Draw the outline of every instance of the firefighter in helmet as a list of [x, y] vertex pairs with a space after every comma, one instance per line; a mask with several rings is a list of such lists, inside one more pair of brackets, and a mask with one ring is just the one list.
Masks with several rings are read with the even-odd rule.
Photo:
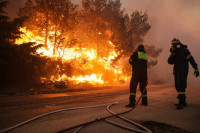
[[177, 107], [177, 109], [182, 109], [182, 108], [187, 106], [186, 102], [186, 98], [185, 91], [187, 87], [187, 79], [189, 67], [189, 63], [187, 62], [191, 62], [190, 63], [194, 69], [194, 74], [197, 78], [199, 75], [198, 67], [193, 57], [190, 52], [187, 48], [187, 46], [182, 44], [179, 40], [180, 39], [174, 38], [171, 42], [172, 46], [170, 49], [171, 54], [169, 58], [168, 59], [168, 63], [174, 65], [173, 71], [175, 82], [175, 87], [178, 93], [177, 99], [179, 99], [179, 103], [174, 105], [178, 106]]
[[146, 53], [145, 48], [144, 50], [144, 45], [140, 44], [137, 48], [137, 49], [131, 56], [129, 60], [129, 62], [132, 66], [132, 75], [130, 83], [130, 89], [129, 104], [125, 106], [128, 107], [134, 107], [135, 103], [136, 91], [138, 83], [140, 84], [139, 88], [140, 88], [141, 93], [143, 93], [142, 101], [142, 105], [148, 106], [147, 105], [147, 92], [146, 87], [148, 82], [147, 75], [147, 63], [148, 55]]

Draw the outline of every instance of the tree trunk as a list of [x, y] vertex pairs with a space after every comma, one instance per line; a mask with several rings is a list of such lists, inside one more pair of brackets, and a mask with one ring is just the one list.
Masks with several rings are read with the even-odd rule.
[[47, 45], [48, 39], [48, 21], [47, 19], [45, 26], [46, 24], [45, 31], [45, 48], [47, 51], [48, 47], [48, 43]]
[[57, 46], [56, 48], [57, 42], [57, 23], [56, 21], [55, 26], [54, 39], [54, 46], [53, 50], [53, 54], [54, 56], [57, 48]]
[[47, 45], [48, 41], [48, 35], [49, 29], [48, 31], [49, 25], [48, 23], [49, 19], [49, 15], [48, 2], [47, 4], [47, 9], [46, 16], [45, 29], [45, 48], [47, 51], [48, 47], [48, 43]]

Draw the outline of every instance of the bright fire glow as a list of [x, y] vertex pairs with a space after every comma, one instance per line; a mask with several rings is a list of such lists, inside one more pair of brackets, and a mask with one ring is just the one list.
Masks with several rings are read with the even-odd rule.
[[[62, 47], [53, 52], [53, 43], [48, 40], [48, 48], [45, 49], [44, 47], [40, 48], [37, 52], [45, 56], [47, 56], [53, 58], [61, 58], [63, 63], [69, 63], [73, 62], [73, 68], [74, 68], [79, 72], [77, 72], [72, 76], [71, 77], [66, 74], [64, 74], [60, 75], [59, 73], [55, 74], [52, 74], [50, 80], [55, 81], [71, 81], [76, 83], [77, 84], [82, 83], [99, 84], [103, 84], [111, 82], [123, 81], [127, 81], [127, 76], [123, 74], [123, 69], [122, 71], [121, 65], [119, 61], [117, 63], [113, 64], [113, 60], [121, 53], [115, 51], [115, 46], [111, 41], [107, 41], [109, 48], [105, 48], [104, 53], [106, 50], [106, 54], [102, 56], [98, 56], [97, 51], [95, 48], [84, 47], [80, 47], [80, 45], [79, 44], [75, 45], [74, 46], [69, 48], [67, 47]], [[20, 44], [30, 42], [35, 42], [37, 46], [37, 44], [44, 44], [44, 37], [37, 36], [32, 33], [32, 32], [27, 30], [26, 27], [22, 27], [24, 28], [20, 28], [20, 31], [25, 33], [21, 35], [21, 38], [16, 40], [16, 44]], [[56, 68], [61, 69], [59, 66]], [[103, 34], [99, 32], [98, 34]]]
[[104, 84], [104, 81], [102, 79], [102, 75], [97, 76], [96, 74], [92, 74], [92, 75], [79, 76], [79, 77], [74, 76], [70, 79], [73, 80], [78, 81], [76, 82], [77, 84], [87, 82], [93, 84], [97, 83], [102, 84]]

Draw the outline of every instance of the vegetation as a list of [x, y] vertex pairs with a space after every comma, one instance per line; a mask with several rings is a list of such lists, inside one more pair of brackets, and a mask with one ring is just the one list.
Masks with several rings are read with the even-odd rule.
[[[121, 9], [122, 3], [118, 0], [82, 0], [82, 7], [73, 4], [70, 0], [27, 0], [23, 8], [20, 8], [19, 13], [19, 18], [11, 20], [8, 16], [5, 15], [4, 9], [9, 2], [0, 2], [0, 48], [0, 87], [17, 86], [21, 87], [24, 86], [35, 87], [37, 88], [40, 83], [40, 77], [45, 77], [50, 78], [51, 74], [65, 74], [69, 76], [73, 76], [73, 64], [75, 60], [70, 63], [62, 63], [62, 54], [58, 60], [54, 61], [37, 53], [37, 49], [44, 47], [49, 50], [48, 41], [50, 41], [53, 45], [53, 53], [55, 54], [57, 51], [76, 46], [80, 48], [82, 47], [93, 48], [97, 50], [97, 56], [102, 57], [105, 53], [105, 49], [113, 48], [120, 53], [117, 58], [113, 60], [113, 64], [124, 55], [129, 56], [134, 50], [137, 45], [143, 42], [143, 39], [151, 27], [148, 22], [148, 15], [139, 11], [135, 11], [129, 15], [124, 12], [126, 11]], [[26, 43], [18, 45], [15, 44], [15, 40], [20, 37], [21, 33], [19, 29], [24, 26], [34, 34], [43, 37], [44, 45], [37, 45], [34, 43]], [[156, 58], [162, 50], [151, 46], [147, 47], [147, 51], [153, 59], [150, 64], [154, 66], [157, 62]], [[86, 64], [86, 60], [83, 60], [78, 63]], [[77, 66], [81, 69], [81, 64]], [[59, 70], [56, 69], [59, 65]], [[125, 70], [128, 67], [124, 67]], [[128, 73], [128, 71], [124, 73]]]
[[50, 38], [50, 41], [54, 43], [54, 55], [56, 50], [60, 47], [64, 47], [62, 45], [66, 40], [65, 41], [65, 36], [73, 29], [76, 23], [76, 22], [75, 18], [76, 14], [75, 10], [77, 6], [76, 6], [69, 1], [63, 0], [28, 0], [23, 8], [20, 8], [19, 15], [21, 17], [28, 17], [28, 20], [25, 22], [25, 26], [36, 34], [41, 36], [45, 38], [44, 43], [46, 48], [48, 49], [47, 43], [47, 39]]
[[19, 18], [12, 20], [10, 20], [8, 16], [4, 15], [5, 13], [3, 9], [4, 8], [5, 8], [8, 3], [9, 2], [1, 2], [0, 5], [0, 24], [1, 28], [0, 33], [1, 38], [0, 41], [0, 88], [10, 87], [14, 86], [19, 87], [28, 87], [26, 86], [32, 87], [37, 86], [40, 82], [40, 77], [42, 74], [41, 70], [42, 66], [46, 63], [47, 59], [38, 55], [36, 51], [42, 45], [34, 45], [34, 43], [28, 43], [20, 45], [16, 45], [14, 44], [14, 40], [19, 37], [20, 34], [19, 27], [21, 27], [23, 22], [24, 22], [24, 18]]

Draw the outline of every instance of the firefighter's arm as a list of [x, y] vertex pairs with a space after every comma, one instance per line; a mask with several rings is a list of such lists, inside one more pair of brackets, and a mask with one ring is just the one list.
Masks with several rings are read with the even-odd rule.
[[134, 65], [136, 61], [136, 59], [137, 57], [135, 56], [138, 56], [136, 52], [134, 52], [129, 59], [129, 64]]
[[174, 64], [174, 62], [175, 58], [173, 53], [171, 53], [170, 57], [168, 59], [168, 63], [170, 64]]
[[194, 74], [197, 78], [199, 75], [198, 66], [195, 61], [192, 55], [189, 50], [186, 50], [186, 58], [190, 63], [195, 70], [194, 73]]

